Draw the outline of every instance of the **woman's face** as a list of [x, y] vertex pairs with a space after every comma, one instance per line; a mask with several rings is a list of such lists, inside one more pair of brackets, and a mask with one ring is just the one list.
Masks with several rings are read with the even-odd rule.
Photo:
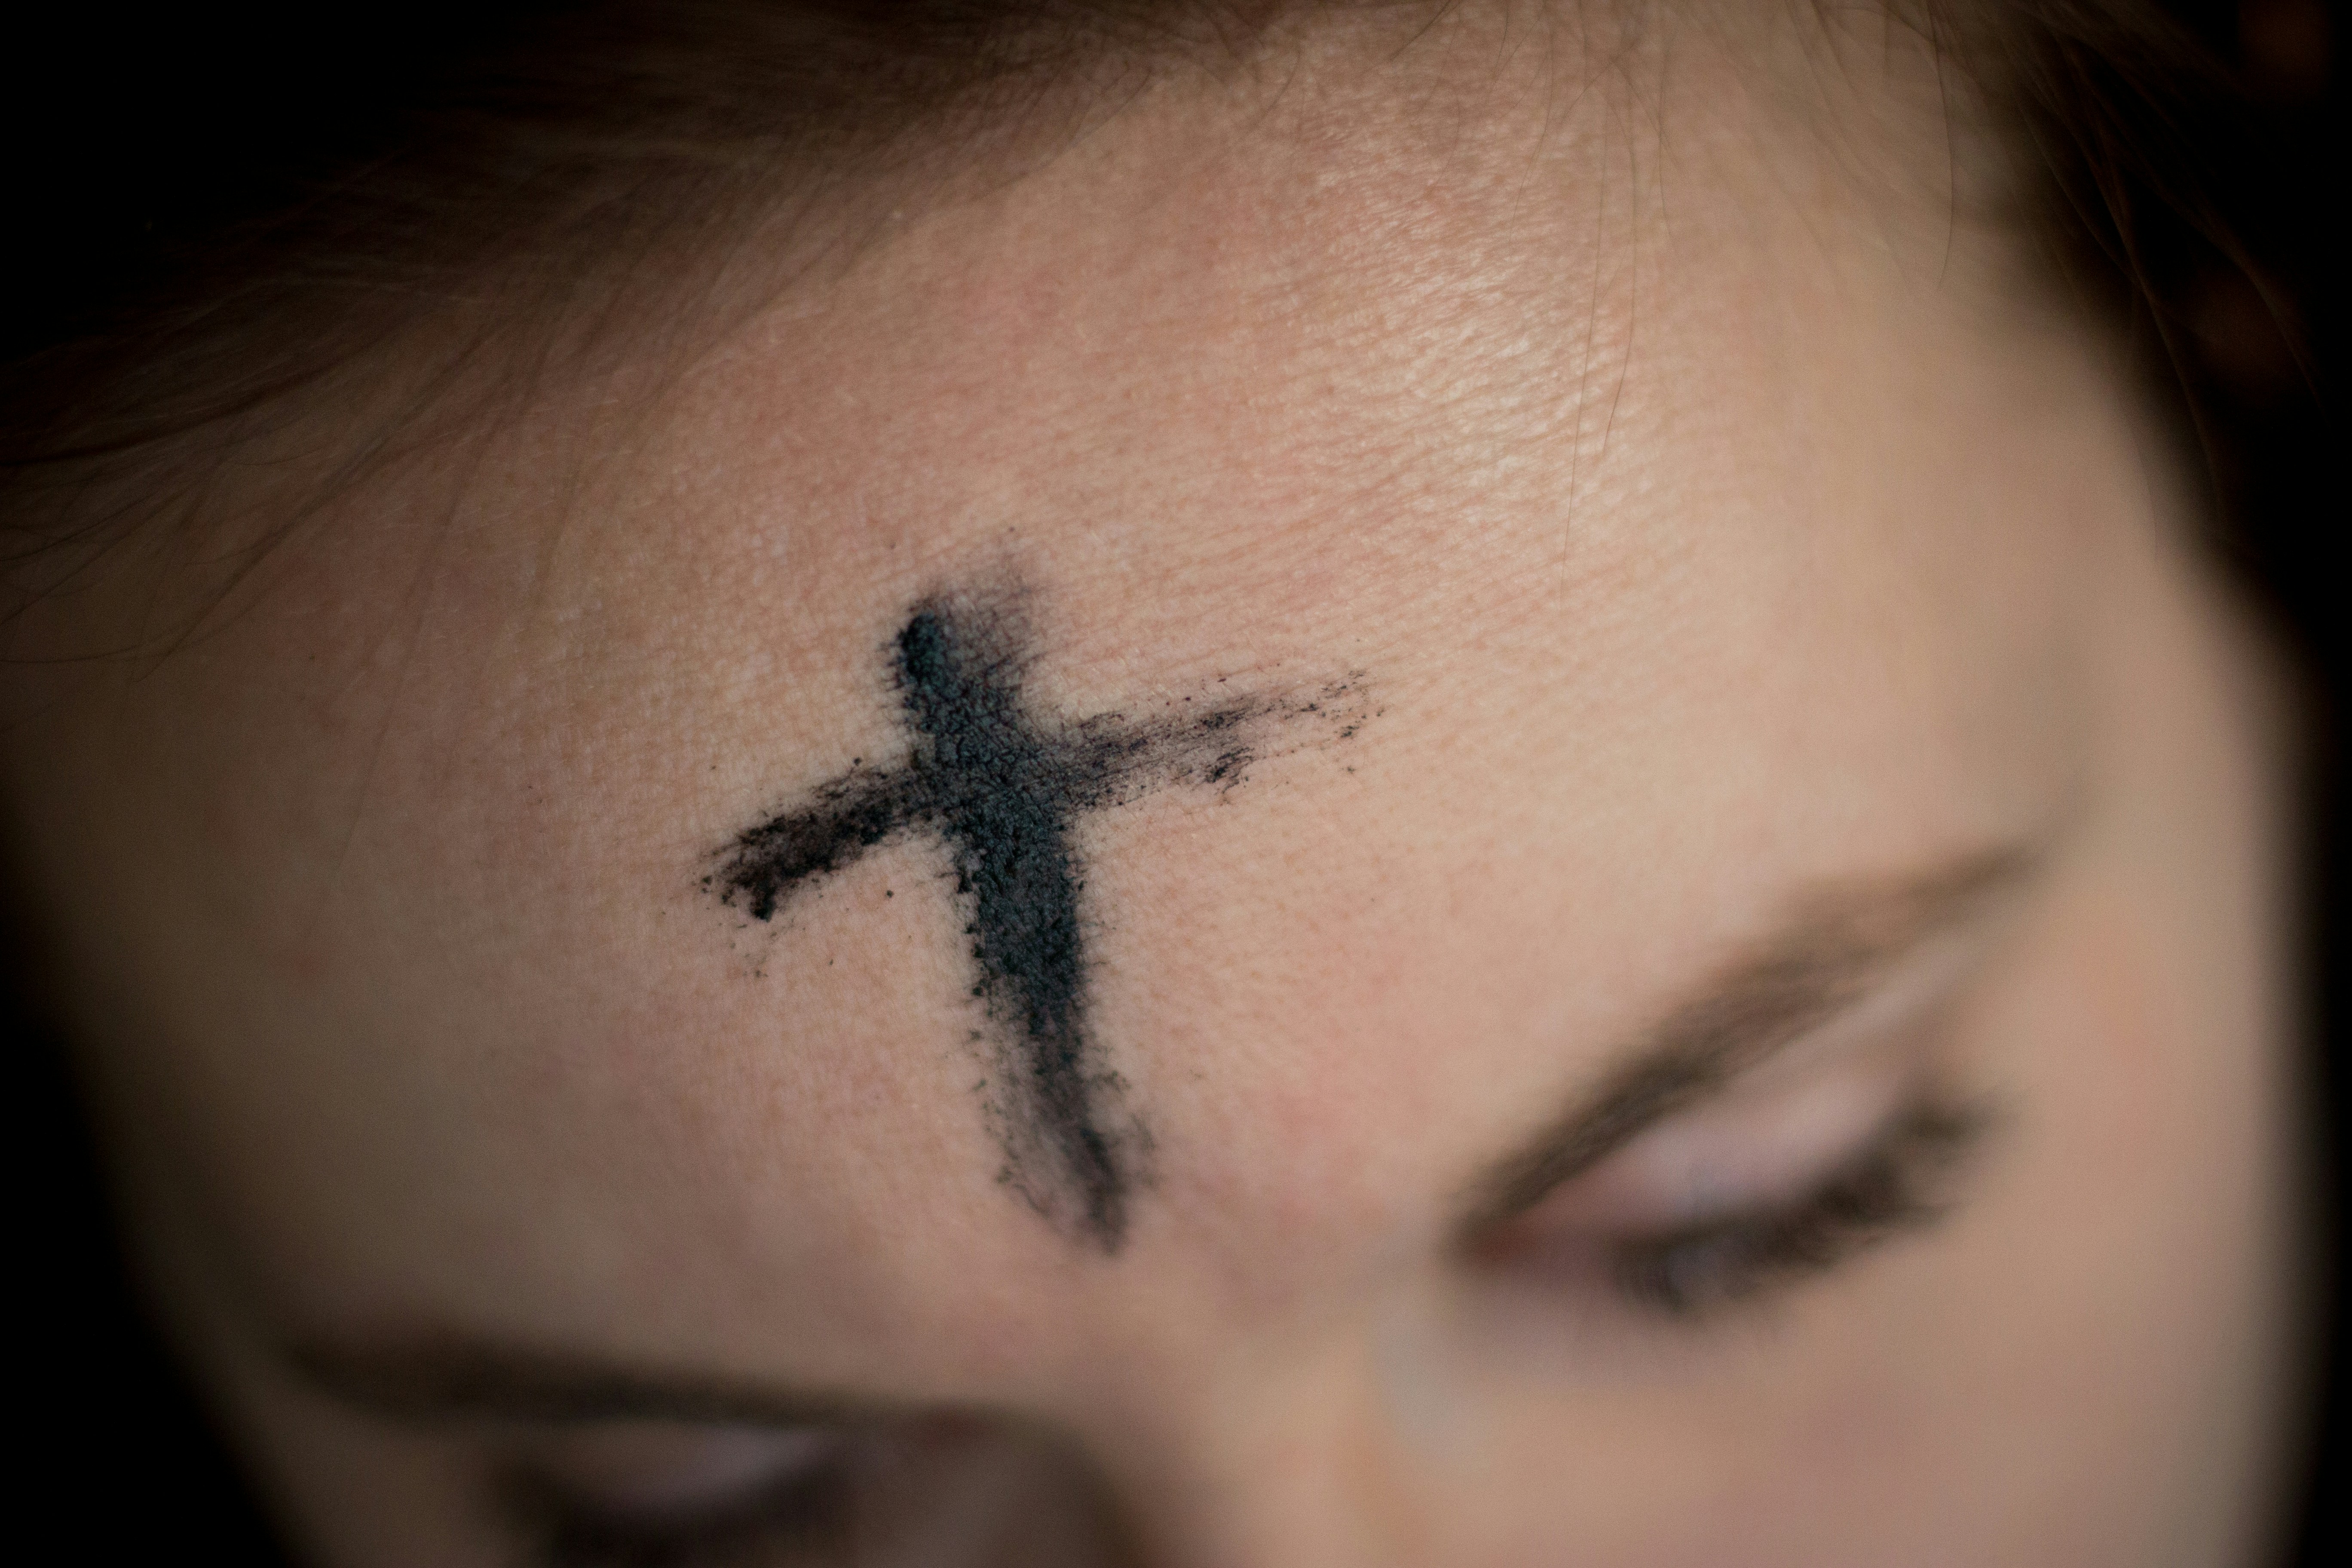
[[[514, 372], [495, 421], [376, 452], [341, 482], [338, 404], [218, 476], [222, 514], [299, 522], [168, 652], [72, 666], [10, 737], [18, 851], [54, 932], [62, 1007], [85, 1038], [143, 1257], [170, 1320], [300, 1538], [334, 1564], [1158, 1562], [1188, 1564], [2222, 1564], [2258, 1542], [2292, 1283], [2284, 1169], [2275, 679], [2179, 542], [2169, 475], [2092, 346], [1948, 179], [1931, 66], [1899, 42], [1725, 20], [1583, 38], [1470, 6], [1412, 42], [1335, 25], [1270, 69], [1170, 77], [1011, 176], [867, 215], [851, 243], [691, 355], [646, 347], [599, 370]], [[42, 607], [67, 629], [161, 625], [175, 572], [149, 564]]]

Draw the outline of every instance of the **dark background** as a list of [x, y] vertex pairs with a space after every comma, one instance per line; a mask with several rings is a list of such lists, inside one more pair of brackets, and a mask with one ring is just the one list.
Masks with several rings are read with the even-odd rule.
[[[2274, 613], [2312, 675], [2320, 715], [2310, 859], [2317, 1115], [2330, 1243], [2342, 1235], [2347, 1193], [2343, 1130], [2350, 1129], [2345, 936], [2352, 867], [2340, 744], [2347, 670], [2343, 565], [2335, 558], [2347, 514], [2336, 387], [2344, 253], [2342, 0], [2179, 0], [2164, 6], [2208, 47], [2220, 74], [2188, 84], [2115, 84], [2110, 130], [2154, 148], [2145, 172], [2123, 164], [2100, 184], [2129, 215], [2126, 229], [2086, 219], [2084, 240], [2144, 285], [2129, 323], [2206, 462], [2223, 556]], [[6, 304], [0, 308], [0, 363], [15, 397], [38, 394], [23, 360], [166, 262], [177, 237], [231, 215], [266, 209], [367, 142], [412, 72], [501, 8], [418, 5], [394, 12], [341, 11], [335, 33], [291, 31], [282, 13], [93, 5], [35, 25], [16, 21], [0, 60], [0, 158], [5, 158]], [[22, 1518], [85, 1561], [284, 1562], [213, 1429], [127, 1286], [100, 1173], [62, 1051], [22, 1008], [0, 1004], [0, 1063], [16, 1074], [18, 1361], [16, 1505]], [[2297, 1563], [2352, 1563], [2352, 1521], [2347, 1518], [2348, 1362], [2338, 1347], [2311, 1374], [2325, 1414], [2310, 1458]]]

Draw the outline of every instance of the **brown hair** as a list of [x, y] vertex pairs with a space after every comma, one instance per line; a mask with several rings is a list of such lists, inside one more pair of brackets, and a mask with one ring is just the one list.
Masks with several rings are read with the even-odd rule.
[[[526, 1], [410, 16], [363, 49], [296, 66], [257, 37], [165, 16], [129, 61], [116, 44], [88, 47], [90, 79], [45, 96], [41, 142], [68, 150], [32, 170], [27, 277], [0, 330], [0, 532], [20, 596], [192, 500], [211, 460], [241, 445], [378, 342], [433, 315], [467, 315], [450, 357], [480, 369], [558, 321], [593, 342], [637, 277], [656, 277], [670, 293], [712, 281], [680, 276], [748, 220], [946, 152], [956, 158], [1035, 123], [1048, 107], [1135, 82], [1159, 60], [1199, 52], [1238, 60], [1284, 8], [1276, 0], [686, 0], [560, 5]], [[452, 363], [385, 423], [417, 413], [464, 379]]]
[[[777, 199], [778, 172], [901, 165], [944, 143], [961, 154], [1047, 103], [1114, 94], [1171, 58], [1236, 67], [1278, 22], [1313, 0], [616, 0], [528, 3], [407, 9], [365, 39], [290, 52], [279, 27], [174, 11], [137, 20], [138, 47], [88, 36], [26, 52], [58, 75], [47, 91], [18, 96], [16, 145], [47, 149], [15, 183], [25, 241], [15, 302], [0, 323], [0, 532], [16, 574], [72, 546], [99, 549], [194, 481], [157, 467], [231, 444], [268, 409], [429, 310], [471, 297], [485, 321], [597, 318], [607, 291], [695, 226], [722, 226]], [[2221, 515], [2240, 524], [2274, 462], [2256, 452], [2281, 404], [2312, 405], [2307, 255], [2276, 132], [2294, 128], [2264, 110], [2263, 64], [2233, 66], [2214, 34], [2237, 7], [2194, 0], [1925, 0], [1908, 23], [1932, 34], [2009, 121], [2039, 188], [2038, 216], [2074, 293], [2142, 340], [2203, 446]], [[2277, 10], [2318, 0], [2248, 0]]]
[[[293, 38], [284, 12], [81, 5], [17, 23], [5, 114], [16, 278], [0, 331], [0, 615], [197, 494], [205, 467], [384, 338], [456, 298], [473, 300], [480, 361], [496, 359], [503, 315], [599, 320], [618, 300], [615, 280], [675, 254], [679, 229], [733, 223], [774, 195], [778, 170], [889, 168], [1122, 91], [1171, 60], [1243, 69], [1260, 42], [1317, 0], [542, 0], [462, 5], [417, 3], [352, 15], [340, 37]], [[2341, 517], [2326, 374], [2338, 268], [2324, 182], [2305, 163], [2338, 120], [2326, 0], [1884, 0], [1948, 47], [2011, 129], [2054, 280], [2131, 343], [2205, 460], [2221, 542], [2265, 584], [2325, 672], [2341, 666], [2330, 519]], [[165, 1384], [160, 1358], [125, 1375], [121, 1356], [142, 1354], [110, 1265], [73, 1257], [100, 1235], [96, 1197], [74, 1198], [88, 1153], [60, 1151], [36, 1217], [52, 1225], [37, 1304], [79, 1346], [110, 1337], [36, 1414], [58, 1432], [81, 1431], [85, 1406], [100, 1409], [119, 1471], [185, 1487], [165, 1516], [178, 1549], [226, 1492], [226, 1469], [194, 1443], [167, 1450], [170, 1398], [121, 1384], [93, 1394], [89, 1371]], [[2309, 1561], [2342, 1561], [2342, 1507], [2323, 1486]], [[68, 1099], [35, 1062], [34, 1102]], [[52, 1138], [79, 1125], [59, 1113], [38, 1119]]]

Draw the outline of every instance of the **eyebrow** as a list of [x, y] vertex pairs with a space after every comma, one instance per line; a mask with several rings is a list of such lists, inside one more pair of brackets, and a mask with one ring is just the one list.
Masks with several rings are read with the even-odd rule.
[[[1678, 1005], [1592, 1091], [1471, 1184], [1463, 1232], [1474, 1235], [1524, 1211], [1658, 1122], [1727, 1089], [1739, 1078], [1867, 995], [1907, 957], [2025, 879], [2042, 859], [2037, 848], [2010, 847], [1968, 856], [1918, 876], [1820, 889], [1800, 901], [1790, 918]], [[372, 1339], [301, 1339], [284, 1345], [284, 1362], [312, 1388], [358, 1410], [405, 1424], [509, 1423], [560, 1426], [630, 1421], [779, 1427], [849, 1426], [908, 1415], [912, 1405], [825, 1389], [796, 1389], [436, 1331]]]
[[1781, 925], [1722, 968], [1693, 995], [1674, 1005], [1602, 1080], [1515, 1152], [1493, 1163], [1469, 1185], [1461, 1230], [1473, 1237], [1522, 1213], [1661, 1121], [1727, 1090], [1738, 1079], [1867, 996], [1908, 957], [2027, 879], [2044, 858], [2038, 846], [2011, 845], [1973, 853], [1910, 877], [1820, 888], [1801, 900]]
[[284, 1346], [284, 1360], [306, 1384], [348, 1406], [402, 1424], [509, 1423], [557, 1426], [631, 1422], [782, 1427], [848, 1426], [903, 1415], [911, 1408], [886, 1400], [815, 1389], [801, 1390], [507, 1343], [446, 1331], [373, 1341], [300, 1340]]

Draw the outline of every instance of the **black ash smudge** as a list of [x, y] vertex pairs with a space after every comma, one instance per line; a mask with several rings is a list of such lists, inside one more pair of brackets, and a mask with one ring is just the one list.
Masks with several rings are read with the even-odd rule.
[[1034, 713], [1022, 700], [1029, 642], [1015, 605], [938, 595], [917, 605], [895, 639], [892, 662], [912, 745], [906, 763], [886, 770], [859, 762], [814, 790], [814, 800], [748, 829], [729, 847], [707, 885], [761, 921], [773, 920], [797, 889], [846, 867], [886, 839], [916, 829], [938, 834], [950, 849], [977, 974], [973, 994], [1000, 1032], [991, 1120], [1007, 1155], [1004, 1179], [1042, 1213], [1111, 1252], [1122, 1244], [1149, 1134], [1118, 1112], [1122, 1082], [1104, 1068], [1087, 1029], [1083, 866], [1072, 838], [1076, 817], [1171, 784], [1234, 788], [1285, 727], [1310, 720], [1351, 737], [1365, 718], [1357, 680], [1334, 683], [1301, 699], [1247, 694], [1140, 722], [1115, 713], [1065, 723]]

